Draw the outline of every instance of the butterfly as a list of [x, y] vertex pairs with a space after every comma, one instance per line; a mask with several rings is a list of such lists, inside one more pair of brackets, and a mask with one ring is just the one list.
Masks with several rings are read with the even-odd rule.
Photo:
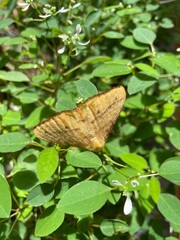
[[91, 97], [84, 102], [78, 104], [75, 109], [63, 111], [57, 114], [42, 122], [34, 128], [33, 133], [40, 139], [49, 142], [55, 143], [61, 146], [74, 146], [87, 149], [91, 151], [97, 152], [101, 150], [104, 145], [107, 138], [121, 111], [126, 98], [126, 93], [124, 87], [118, 86], [104, 92]]

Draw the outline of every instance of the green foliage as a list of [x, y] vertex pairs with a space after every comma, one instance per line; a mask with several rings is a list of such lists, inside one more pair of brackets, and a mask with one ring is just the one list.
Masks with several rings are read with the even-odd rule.
[[[138, 0], [108, 1], [82, 1], [26, 0], [23, 5], [16, 0], [6, 0], [0, 2], [0, 126], [0, 235], [0, 239], [100, 239], [174, 239], [180, 229], [180, 220], [179, 216], [180, 202], [176, 190], [180, 184], [180, 127], [178, 114], [180, 95], [179, 81], [180, 73], [180, 60], [178, 52], [179, 34], [176, 30], [180, 21], [176, 13], [180, 11], [178, 1], [159, 2]], [[100, 92], [106, 91], [117, 85], [123, 85], [127, 93], [127, 98], [123, 109], [103, 149], [97, 153], [69, 146], [63, 148], [38, 140], [33, 133], [33, 127], [58, 112], [75, 108], [78, 103]]]

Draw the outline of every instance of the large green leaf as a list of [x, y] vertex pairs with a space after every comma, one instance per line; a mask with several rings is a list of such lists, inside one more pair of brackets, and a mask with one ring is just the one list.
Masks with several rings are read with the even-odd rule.
[[15, 71], [2, 71], [1, 69], [0, 74], [0, 79], [7, 81], [16, 82], [25, 82], [29, 81], [29, 79], [26, 75], [21, 72]]
[[52, 147], [46, 149], [41, 152], [37, 160], [37, 174], [40, 181], [40, 182], [44, 182], [50, 179], [52, 175], [55, 171], [58, 165], [58, 161], [59, 159], [57, 151]]
[[106, 77], [108, 78], [117, 76], [126, 75], [130, 73], [131, 73], [131, 69], [128, 66], [120, 64], [105, 64], [101, 65], [96, 68], [95, 69], [92, 74], [93, 76], [100, 77]]
[[62, 223], [64, 219], [64, 214], [61, 209], [54, 206], [51, 206], [46, 209], [45, 210], [40, 216], [36, 224], [35, 229], [35, 235], [40, 237], [47, 236], [56, 230]]
[[86, 80], [77, 80], [75, 84], [80, 95], [84, 97], [84, 98], [88, 98], [92, 96], [97, 94], [98, 93], [97, 89], [94, 84], [93, 85], [90, 81]]
[[37, 93], [31, 92], [27, 92], [25, 91], [21, 93], [17, 95], [16, 94], [16, 98], [17, 98], [24, 104], [28, 104], [32, 103], [37, 102], [38, 98], [38, 97]]
[[13, 19], [9, 18], [4, 18], [6, 19], [1, 19], [0, 24], [0, 29], [3, 29], [7, 27], [13, 23], [15, 21]]
[[20, 170], [22, 171], [18, 171], [14, 174], [13, 178], [13, 182], [16, 187], [22, 190], [25, 190], [26, 191], [31, 189], [37, 184], [38, 180], [36, 175], [35, 172], [28, 170]]
[[18, 124], [19, 120], [20, 122], [21, 117], [21, 113], [17, 111], [11, 110], [10, 110], [6, 112], [3, 117], [2, 121], [2, 125], [5, 126], [14, 125]]
[[123, 162], [124, 162], [130, 166], [138, 170], [141, 170], [147, 168], [148, 166], [146, 161], [143, 157], [133, 153], [123, 153], [121, 154], [120, 155], [120, 156]]
[[23, 134], [16, 132], [11, 132], [13, 133], [8, 133], [0, 135], [0, 152], [15, 152], [20, 150], [30, 143], [30, 139], [23, 135]]
[[151, 57], [151, 61], [167, 71], [167, 72], [172, 73], [176, 73], [178, 71], [179, 67], [179, 60], [175, 55], [171, 54], [160, 54], [156, 56], [152, 58]]
[[3, 176], [1, 174], [0, 177], [0, 218], [8, 218], [10, 215], [12, 202], [11, 201], [11, 195], [9, 186], [7, 182]]
[[70, 150], [69, 150], [66, 156], [66, 158], [69, 164], [70, 164], [77, 167], [90, 168], [99, 168], [102, 164], [100, 159], [95, 153], [88, 151], [86, 151], [78, 153], [74, 152]]
[[180, 206], [180, 200], [178, 199], [174, 196], [170, 194], [164, 193], [163, 192], [160, 196], [159, 200], [157, 205], [159, 210], [166, 219], [171, 222], [175, 224], [180, 225], [180, 216], [179, 212]]
[[151, 177], [150, 182], [150, 190], [151, 196], [154, 202], [157, 203], [159, 199], [160, 193], [161, 191], [160, 184], [157, 178], [153, 177]]
[[138, 27], [140, 28], [136, 28], [133, 32], [133, 36], [135, 39], [137, 41], [141, 43], [148, 44], [152, 44], [156, 38], [156, 34], [152, 31], [146, 28], [144, 28]]
[[26, 126], [25, 124], [26, 128], [31, 128], [35, 126], [43, 119], [49, 116], [50, 111], [48, 107], [40, 106], [41, 107], [37, 107], [34, 111], [33, 110], [30, 114], [27, 119]]
[[128, 8], [125, 8], [119, 11], [117, 11], [117, 15], [121, 17], [128, 15], [138, 14], [138, 13], [142, 12], [142, 9], [138, 7], [132, 7]]
[[178, 121], [174, 121], [170, 123], [169, 123], [166, 128], [166, 132], [168, 133], [170, 142], [171, 142], [173, 146], [179, 150], [180, 150], [180, 122]]
[[54, 193], [54, 189], [51, 187], [53, 186], [47, 183], [43, 183], [45, 184], [41, 184], [34, 187], [30, 192], [27, 198], [27, 202], [32, 206], [39, 206], [44, 204], [51, 200], [52, 197]]
[[143, 73], [140, 73], [136, 75], [131, 77], [129, 82], [128, 85], [128, 93], [130, 94], [134, 94], [143, 90], [153, 85], [157, 82], [157, 79], [154, 77], [147, 75]]
[[160, 167], [159, 172], [160, 176], [161, 176], [172, 182], [177, 185], [180, 185], [180, 156], [175, 156], [177, 157], [173, 157], [166, 160]]
[[63, 212], [70, 214], [79, 215], [83, 215], [92, 213], [98, 210], [104, 205], [107, 200], [110, 193], [110, 188], [106, 186], [99, 182], [93, 181], [85, 181], [79, 183], [75, 185], [66, 192], [62, 197], [58, 205], [61, 208]]
[[153, 76], [153, 75], [159, 77], [157, 76], [161, 76], [160, 75], [157, 70], [154, 69], [154, 68], [147, 64], [142, 63], [139, 63], [135, 64], [136, 67], [145, 73], [146, 73]]
[[108, 151], [109, 152], [111, 156], [119, 157], [121, 153], [129, 153], [129, 146], [121, 142], [120, 138], [114, 138], [107, 142], [105, 146]]
[[121, 45], [127, 48], [133, 49], [135, 50], [139, 50], [146, 49], [147, 47], [147, 45], [140, 43], [137, 41], [131, 36], [127, 36], [121, 41]]
[[109, 237], [114, 236], [112, 235], [119, 233], [117, 232], [123, 233], [127, 232], [129, 230], [129, 226], [124, 222], [118, 219], [104, 219], [101, 224], [100, 227], [101, 230], [104, 235]]

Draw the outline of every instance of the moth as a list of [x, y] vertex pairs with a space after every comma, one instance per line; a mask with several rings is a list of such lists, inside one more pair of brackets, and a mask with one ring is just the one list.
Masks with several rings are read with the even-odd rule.
[[33, 133], [40, 139], [49, 142], [55, 143], [61, 146], [74, 146], [87, 149], [91, 151], [97, 152], [101, 150], [104, 145], [107, 138], [121, 111], [126, 98], [126, 93], [124, 87], [118, 86], [104, 92], [91, 97], [85, 101], [81, 103], [79, 103], [75, 109], [63, 111], [57, 114], [42, 122], [34, 128]]

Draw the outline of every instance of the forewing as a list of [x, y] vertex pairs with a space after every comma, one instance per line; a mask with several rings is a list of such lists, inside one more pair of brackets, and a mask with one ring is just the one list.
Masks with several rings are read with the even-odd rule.
[[96, 126], [103, 135], [104, 139], [106, 139], [112, 127], [116, 121], [121, 111], [126, 98], [126, 94], [124, 89], [122, 86], [118, 86], [104, 93], [97, 95], [93, 98], [89, 99], [86, 103], [86, 104], [94, 116]]

